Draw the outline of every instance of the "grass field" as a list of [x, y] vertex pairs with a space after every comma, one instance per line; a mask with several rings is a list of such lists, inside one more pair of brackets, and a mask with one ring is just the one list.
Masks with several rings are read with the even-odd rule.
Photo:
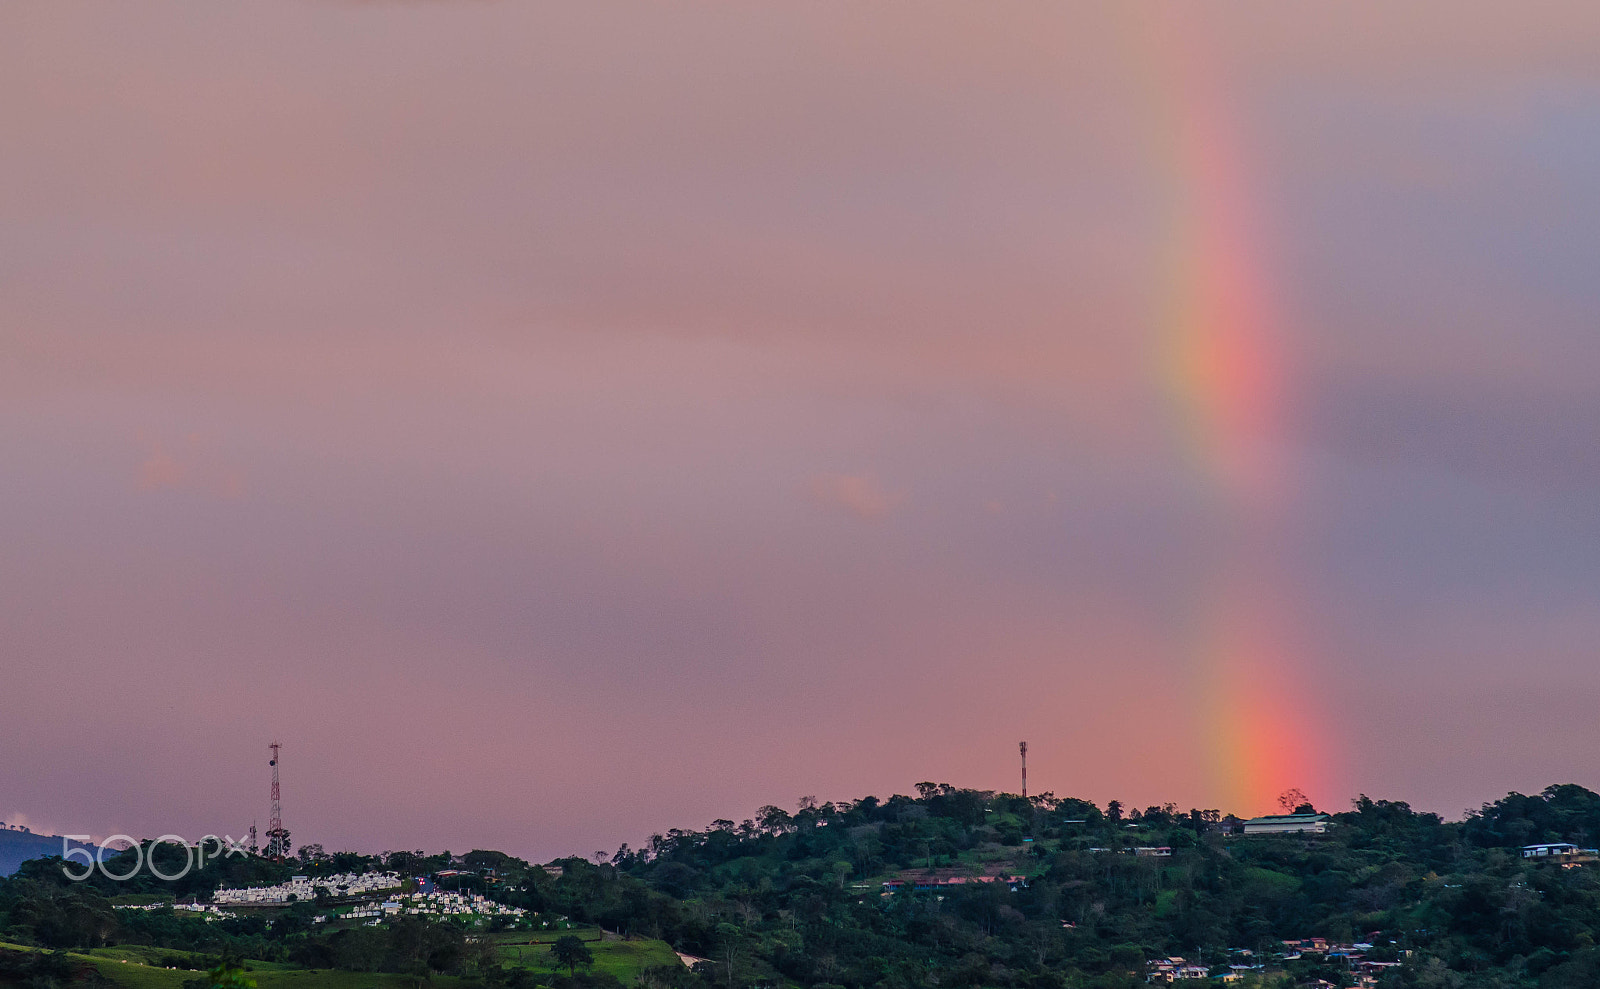
[[608, 935], [599, 927], [575, 925], [569, 929], [561, 930], [518, 930], [494, 932], [486, 935], [489, 939], [505, 945], [552, 944], [558, 939], [565, 936], [576, 936], [586, 944], [593, 944], [608, 938], [615, 939], [617, 935]]
[[[627, 985], [648, 966], [677, 966], [682, 964], [667, 942], [652, 940], [623, 940], [592, 927], [568, 932], [505, 932], [495, 937], [499, 942], [538, 938], [539, 944], [502, 944], [500, 954], [508, 965], [542, 973], [565, 971], [551, 959], [551, 945], [557, 937], [570, 933], [580, 937], [596, 958], [592, 971], [610, 973]], [[195, 953], [145, 946], [124, 945], [71, 953], [71, 957], [91, 962], [111, 984], [122, 989], [181, 989], [184, 981], [200, 977], [204, 957]], [[311, 971], [268, 962], [247, 962], [260, 989], [414, 989], [419, 981], [412, 976], [327, 970]], [[461, 980], [436, 975], [428, 983], [429, 989], [458, 989]], [[161, 962], [182, 959], [196, 968], [165, 968]], [[0, 943], [0, 948], [30, 949], [25, 946]]]
[[115, 905], [146, 905], [154, 903], [169, 903], [174, 899], [170, 894], [124, 894], [110, 897], [108, 901]]
[[[140, 946], [114, 946], [85, 953], [71, 952], [69, 957], [91, 962], [110, 983], [120, 989], [181, 989], [184, 981], [201, 977], [199, 970], [161, 968], [159, 961], [167, 957], [194, 957], [192, 953]], [[257, 981], [259, 989], [415, 989], [421, 983], [414, 977], [405, 975], [322, 970], [310, 971], [272, 963], [251, 961], [249, 976]], [[434, 975], [426, 984], [429, 989], [460, 989], [462, 981], [453, 977]], [[0, 943], [0, 948], [35, 950], [25, 946]]]
[[161, 967], [162, 960], [168, 958], [180, 958], [192, 962], [188, 967], [198, 967], [204, 960], [204, 956], [198, 953], [181, 950], [165, 949], [141, 945], [121, 945], [89, 950], [81, 953], [97, 958], [120, 963], [124, 961], [131, 963]]
[[[596, 960], [591, 971], [611, 973], [625, 984], [630, 984], [645, 968], [655, 966], [681, 966], [681, 962], [666, 941], [640, 940], [600, 939], [598, 929], [570, 932], [581, 937]], [[504, 945], [501, 949], [502, 958], [511, 965], [542, 973], [566, 970], [553, 962], [549, 943], [529, 945]]]
[[[252, 970], [247, 974], [257, 981], [259, 989], [415, 989], [420, 983], [415, 977], [403, 975], [325, 970], [311, 971], [250, 963]], [[201, 977], [201, 973], [187, 970], [172, 970], [93, 956], [83, 956], [94, 961], [101, 972], [113, 985], [126, 989], [180, 989], [185, 980]], [[433, 989], [457, 989], [461, 984], [457, 978], [436, 975], [426, 983]]]

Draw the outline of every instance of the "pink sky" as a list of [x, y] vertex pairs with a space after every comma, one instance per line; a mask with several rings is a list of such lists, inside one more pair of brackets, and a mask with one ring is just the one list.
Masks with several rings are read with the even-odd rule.
[[1224, 805], [1231, 769], [1206, 753], [1221, 706], [1194, 625], [1241, 529], [1270, 546], [1271, 625], [1286, 632], [1269, 699], [1316, 739], [1279, 770], [1335, 810], [1359, 791], [1446, 812], [1563, 780], [1598, 787], [1600, 456], [1600, 279], [1600, 15], [1590, 3], [1492, 4], [1256, 3], [1204, 8], [1206, 78], [1227, 112], [1284, 366], [1277, 519], [1219, 509], [1157, 371], [1182, 169], [1166, 132], [1196, 104], [1165, 63], [1164, 25], [1128, 5], [291, 2], [92, 4], [48, 0], [0, 8], [0, 724], [0, 819], [79, 834], [239, 831], [266, 818], [266, 742], [283, 741], [285, 817], [296, 841], [362, 849], [495, 847], [540, 858], [599, 849], [779, 803], [909, 791], [920, 780], [1014, 789], [1016, 741], [1028, 739], [1033, 788], [1131, 804]]

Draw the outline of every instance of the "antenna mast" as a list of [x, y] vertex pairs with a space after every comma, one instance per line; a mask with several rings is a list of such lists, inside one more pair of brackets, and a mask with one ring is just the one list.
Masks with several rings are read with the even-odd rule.
[[[1022, 797], [1027, 800], [1027, 784], [1026, 763], [1027, 745], [1026, 741], [1021, 741], [1019, 746], [1021, 757], [1022, 783]], [[273, 791], [276, 793], [276, 786]]]
[[288, 857], [290, 849], [289, 833], [283, 827], [281, 812], [279, 770], [278, 766], [280, 743], [273, 741], [269, 746], [272, 754], [269, 763], [272, 769], [271, 786], [271, 804], [269, 827], [266, 833], [267, 842], [265, 853], [268, 858], [281, 860]]

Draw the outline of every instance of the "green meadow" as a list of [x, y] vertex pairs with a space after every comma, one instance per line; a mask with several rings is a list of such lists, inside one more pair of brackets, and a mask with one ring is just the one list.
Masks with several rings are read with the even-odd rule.
[[555, 963], [551, 955], [551, 948], [557, 938], [569, 934], [580, 938], [594, 957], [594, 963], [588, 971], [610, 973], [626, 984], [647, 968], [657, 966], [681, 966], [681, 962], [669, 944], [660, 940], [637, 939], [628, 940], [593, 927], [584, 927], [566, 931], [527, 931], [505, 932], [490, 936], [501, 944], [500, 954], [507, 966], [526, 969], [541, 974], [567, 972], [566, 968]]
[[[196, 953], [140, 945], [121, 945], [68, 954], [73, 959], [91, 962], [112, 985], [126, 989], [180, 989], [185, 981], [202, 976], [206, 957]], [[418, 982], [410, 975], [329, 970], [308, 970], [271, 962], [248, 961], [249, 975], [256, 980], [260, 989], [412, 989]], [[609, 973], [628, 985], [648, 967], [682, 965], [669, 944], [656, 940], [625, 940], [589, 927], [570, 932], [582, 939], [593, 955], [595, 964], [586, 970]], [[551, 946], [556, 938], [568, 932], [509, 932], [495, 936], [504, 965], [543, 974], [566, 972], [551, 958]], [[434, 974], [427, 985], [447, 989], [462, 985], [458, 978]], [[0, 949], [37, 950], [26, 946], [0, 943]], [[168, 967], [166, 963], [180, 963], [187, 967]]]
[[[70, 958], [92, 963], [110, 985], [123, 989], [181, 989], [185, 981], [203, 977], [201, 969], [164, 967], [162, 961], [183, 959], [199, 965], [202, 957], [193, 953], [143, 946], [114, 946], [85, 952], [68, 952]], [[259, 989], [416, 989], [418, 978], [409, 975], [331, 970], [307, 970], [269, 962], [247, 961], [250, 977], [256, 980]], [[426, 982], [430, 989], [458, 989], [463, 982], [451, 976], [434, 975]], [[26, 951], [41, 950], [22, 945], [0, 943], [0, 948]]]

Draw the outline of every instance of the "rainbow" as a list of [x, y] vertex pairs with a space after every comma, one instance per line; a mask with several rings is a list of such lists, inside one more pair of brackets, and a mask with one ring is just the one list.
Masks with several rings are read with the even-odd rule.
[[1281, 461], [1288, 373], [1245, 162], [1247, 147], [1229, 110], [1226, 87], [1205, 39], [1205, 24], [1179, 4], [1140, 8], [1152, 19], [1140, 25], [1157, 84], [1151, 91], [1163, 184], [1170, 192], [1171, 229], [1162, 269], [1154, 364], [1188, 468], [1200, 480], [1213, 528], [1205, 574], [1192, 595], [1186, 637], [1212, 791], [1235, 814], [1275, 811], [1279, 795], [1294, 786], [1314, 795], [1325, 793], [1327, 754], [1317, 717], [1304, 695], [1291, 629], [1292, 604], [1283, 591], [1281, 551], [1289, 476]]

